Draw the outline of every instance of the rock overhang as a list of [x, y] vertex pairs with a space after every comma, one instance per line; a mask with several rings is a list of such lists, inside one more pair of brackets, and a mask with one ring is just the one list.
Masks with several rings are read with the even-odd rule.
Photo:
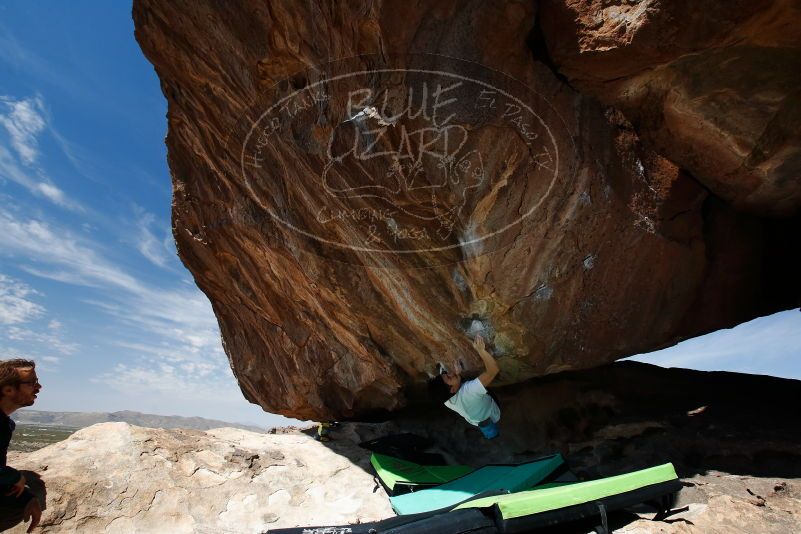
[[[533, 6], [516, 2], [485, 4], [439, 3], [413, 9], [395, 1], [371, 6], [333, 6], [331, 12], [305, 13], [312, 7], [291, 3], [223, 11], [211, 4], [163, 5], [140, 0], [133, 5], [138, 40], [159, 74], [168, 104], [168, 154], [174, 184], [173, 227], [180, 256], [212, 303], [232, 367], [246, 398], [273, 412], [304, 419], [342, 418], [398, 410], [435, 371], [437, 361], [463, 362], [469, 372], [481, 365], [470, 345], [470, 334], [485, 333], [502, 370], [500, 383], [517, 383], [538, 375], [593, 366], [797, 304], [799, 285], [781, 265], [799, 261], [784, 244], [793, 238], [798, 218], [772, 206], [791, 205], [799, 189], [786, 185], [785, 202], [766, 195], [756, 215], [743, 213], [740, 204], [687, 162], [680, 143], [670, 148], [659, 141], [664, 129], [647, 122], [648, 108], [610, 97], [573, 79], [568, 87], [550, 67], [569, 64], [553, 39], [552, 8], [541, 8], [546, 46], [557, 62], [533, 57], [528, 45], [536, 14]], [[770, 145], [798, 147], [791, 135]], [[787, 223], [766, 222], [762, 215], [778, 215]], [[269, 113], [283, 99], [284, 111]], [[582, 65], [565, 70], [571, 78]]]

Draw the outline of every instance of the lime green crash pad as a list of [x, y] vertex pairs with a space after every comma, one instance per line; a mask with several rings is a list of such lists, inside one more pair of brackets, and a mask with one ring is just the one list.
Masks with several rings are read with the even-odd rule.
[[391, 505], [397, 514], [403, 515], [427, 512], [454, 506], [479, 494], [491, 491], [502, 491], [515, 492], [530, 488], [541, 482], [565, 463], [560, 453], [530, 462], [516, 465], [490, 465], [482, 467], [457, 479], [433, 488], [421, 490], [390, 498]]
[[399, 484], [410, 486], [432, 486], [442, 484], [463, 476], [473, 471], [473, 467], [462, 465], [425, 466], [416, 463], [385, 455], [373, 453], [371, 457], [371, 463], [382, 482], [391, 492]]
[[503, 519], [508, 520], [594, 501], [599, 499], [637, 490], [649, 486], [678, 479], [675, 470], [671, 463], [661, 465], [629, 473], [591, 481], [572, 483], [560, 486], [541, 489], [537, 488], [512, 494], [481, 498], [459, 505], [454, 509], [473, 508], [488, 508], [496, 505]]

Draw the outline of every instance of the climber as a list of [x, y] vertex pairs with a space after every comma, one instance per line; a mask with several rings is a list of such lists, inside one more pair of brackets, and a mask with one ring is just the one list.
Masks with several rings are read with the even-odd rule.
[[430, 383], [432, 393], [438, 400], [444, 400], [445, 405], [459, 414], [468, 422], [480, 429], [485, 438], [492, 439], [499, 435], [497, 424], [500, 418], [500, 409], [495, 399], [487, 392], [486, 388], [493, 380], [499, 372], [498, 366], [492, 355], [486, 350], [483, 338], [478, 334], [474, 340], [473, 345], [484, 363], [485, 370], [477, 379], [463, 381], [459, 370], [448, 371], [440, 363], [440, 373]]

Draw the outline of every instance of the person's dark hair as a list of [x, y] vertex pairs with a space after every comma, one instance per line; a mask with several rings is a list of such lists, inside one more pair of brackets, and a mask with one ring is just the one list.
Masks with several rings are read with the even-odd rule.
[[10, 386], [18, 385], [20, 380], [18, 369], [22, 369], [35, 368], [35, 362], [31, 360], [19, 359], [11, 359], [7, 360], [0, 360], [0, 399], [3, 395], [2, 389], [6, 386], [12, 385]]
[[428, 381], [429, 397], [438, 402], [444, 402], [453, 396], [450, 390], [450, 386], [444, 382], [441, 374]]

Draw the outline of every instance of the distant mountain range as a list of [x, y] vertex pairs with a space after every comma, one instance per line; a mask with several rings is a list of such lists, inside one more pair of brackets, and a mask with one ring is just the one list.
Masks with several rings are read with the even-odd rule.
[[266, 432], [265, 428], [196, 417], [167, 416], [148, 414], [132, 411], [119, 411], [111, 413], [91, 412], [57, 412], [22, 409], [12, 413], [12, 418], [18, 424], [32, 424], [81, 428], [104, 422], [123, 422], [142, 427], [171, 429], [178, 428], [201, 430], [224, 427], [232, 427], [257, 432]]

